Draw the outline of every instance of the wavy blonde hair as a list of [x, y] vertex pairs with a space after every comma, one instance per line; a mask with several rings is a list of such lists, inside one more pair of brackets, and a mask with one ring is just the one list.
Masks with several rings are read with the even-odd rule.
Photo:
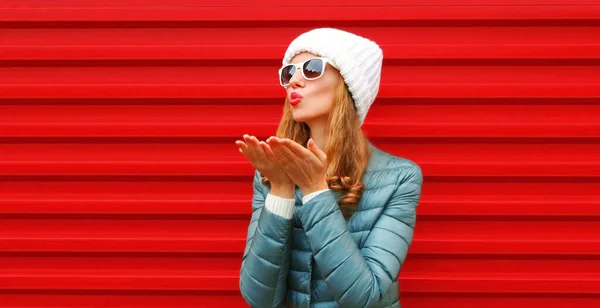
[[[329, 188], [342, 194], [338, 203], [342, 212], [347, 220], [355, 212], [364, 189], [362, 177], [367, 166], [370, 155], [370, 148], [361, 128], [352, 97], [342, 77], [338, 73], [338, 83], [334, 90], [334, 99], [327, 122], [327, 140], [324, 151], [328, 159], [326, 178]], [[276, 135], [280, 138], [288, 138], [306, 147], [310, 136], [310, 128], [306, 123], [294, 121], [288, 97], [286, 98], [282, 117]], [[263, 184], [269, 184], [268, 178], [262, 177]]]

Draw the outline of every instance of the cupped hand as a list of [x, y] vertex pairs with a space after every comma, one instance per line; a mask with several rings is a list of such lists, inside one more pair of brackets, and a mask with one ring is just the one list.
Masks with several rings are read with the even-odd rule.
[[265, 152], [266, 156], [276, 163], [302, 191], [305, 196], [312, 192], [329, 188], [326, 179], [327, 156], [316, 144], [311, 138], [309, 141], [306, 148], [300, 144], [288, 138], [282, 138], [272, 137], [267, 140], [269, 148]]
[[244, 141], [236, 140], [236, 144], [239, 148], [239, 150], [261, 174], [262, 175], [267, 177], [271, 183], [271, 186], [275, 185], [282, 186], [293, 186], [294, 182], [290, 178], [280, 167], [276, 162], [267, 157], [265, 152], [265, 148], [270, 151], [268, 144], [263, 141], [259, 141], [255, 136], [250, 136], [244, 133], [243, 137]]

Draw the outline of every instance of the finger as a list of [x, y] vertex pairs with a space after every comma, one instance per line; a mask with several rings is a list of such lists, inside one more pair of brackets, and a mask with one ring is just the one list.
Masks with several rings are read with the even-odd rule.
[[312, 153], [307, 149], [298, 143], [290, 139], [283, 139], [282, 138], [281, 143], [285, 146], [295, 155], [302, 158], [303, 157], [309, 157]]
[[237, 141], [235, 142], [238, 147], [241, 151], [245, 151], [248, 148], [245, 142], [239, 140], [235, 140]]
[[295, 154], [296, 159], [306, 164], [310, 162], [310, 164], [317, 163], [322, 163], [318, 157], [315, 154], [298, 143], [290, 139], [285, 139], [281, 142], [285, 145], [284, 146], [288, 148], [289, 152]]
[[281, 144], [279, 139], [275, 137], [275, 138], [270, 139], [269, 144], [274, 154], [277, 158], [279, 163], [286, 167], [291, 163], [289, 154], [287, 156], [285, 152], [285, 148], [286, 147]]
[[245, 138], [247, 144], [250, 145], [257, 145], [258, 141], [256, 138], [257, 137], [251, 136], [247, 136], [249, 137]]
[[299, 156], [289, 148], [289, 146], [285, 143], [283, 139], [278, 139], [279, 146], [278, 147], [280, 154], [281, 155], [286, 158], [289, 162], [297, 163], [301, 159], [303, 159]]
[[279, 160], [278, 159], [278, 158], [273, 151], [269, 145], [265, 142], [261, 141], [260, 144], [267, 158], [268, 158], [273, 161]]
[[[311, 152], [299, 144], [292, 140], [283, 138], [285, 139], [278, 139], [280, 145], [278, 146], [281, 156], [285, 157], [286, 161], [285, 166], [287, 172], [301, 177], [308, 178], [310, 174], [308, 174], [310, 165], [309, 161], [312, 160], [318, 162], [318, 158], [314, 156]], [[295, 153], [293, 149], [295, 145], [302, 149], [296, 151]], [[298, 151], [300, 154], [298, 156]]]
[[247, 144], [246, 146], [245, 142], [239, 140], [235, 140], [237, 141], [235, 142], [238, 147], [238, 151], [244, 155], [245, 156], [247, 155], [244, 153], [247, 149]]
[[251, 145], [253, 154], [253, 160], [256, 164], [261, 166], [265, 166], [270, 163], [270, 160], [266, 155], [260, 141], [254, 136], [250, 136], [250, 141], [249, 141]]
[[256, 158], [259, 159], [263, 160], [266, 159], [266, 156], [262, 147], [260, 144], [260, 142], [255, 136], [251, 136], [251, 141], [253, 148], [254, 146], [253, 150], [255, 151]]
[[250, 136], [246, 134], [244, 134], [243, 136], [243, 140], [245, 147], [244, 151], [245, 150], [249, 149], [250, 143]]
[[246, 152], [248, 157], [252, 162], [256, 163], [258, 158], [256, 151], [257, 146], [258, 147], [257, 143], [253, 138], [253, 136], [250, 136], [246, 134], [244, 136], [244, 140], [246, 141], [247, 147], [248, 147]]

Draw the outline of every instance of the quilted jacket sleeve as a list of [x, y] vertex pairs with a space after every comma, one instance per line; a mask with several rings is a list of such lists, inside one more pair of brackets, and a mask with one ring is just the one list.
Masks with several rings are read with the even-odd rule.
[[348, 230], [346, 222], [340, 210], [334, 194], [330, 191], [320, 194], [301, 207], [297, 212], [304, 228], [317, 265], [324, 276], [327, 285], [340, 307], [376, 307], [398, 276], [412, 240], [416, 216], [416, 208], [419, 201], [423, 179], [420, 167], [415, 164], [401, 174], [394, 192], [370, 233], [362, 249], [359, 249]]
[[249, 305], [253, 307], [279, 307], [286, 296], [286, 283], [289, 264], [290, 245], [289, 241], [293, 227], [292, 220], [275, 214], [264, 208], [265, 196], [260, 173], [256, 170], [253, 183], [252, 213], [248, 229], [246, 244], [242, 259], [239, 284], [241, 294]]

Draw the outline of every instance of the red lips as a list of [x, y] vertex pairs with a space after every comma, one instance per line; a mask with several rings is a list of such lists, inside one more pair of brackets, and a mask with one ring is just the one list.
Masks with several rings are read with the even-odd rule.
[[290, 103], [293, 107], [294, 106], [298, 105], [301, 101], [303, 97], [299, 94], [296, 92], [292, 92], [290, 95]]

